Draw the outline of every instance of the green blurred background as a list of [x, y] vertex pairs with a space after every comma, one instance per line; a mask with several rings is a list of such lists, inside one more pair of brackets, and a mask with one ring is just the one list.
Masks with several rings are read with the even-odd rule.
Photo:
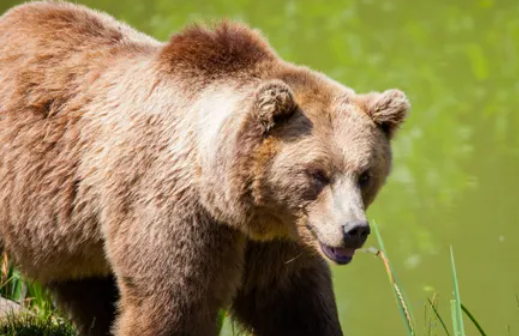
[[[246, 22], [262, 30], [279, 54], [289, 61], [310, 66], [359, 91], [382, 90], [396, 86], [407, 93], [413, 106], [410, 118], [395, 141], [395, 168], [388, 184], [368, 214], [381, 228], [394, 267], [415, 311], [415, 318], [420, 328], [424, 327], [423, 307], [426, 299], [436, 292], [440, 293], [440, 311], [448, 316], [452, 285], [449, 262], [449, 245], [454, 245], [462, 299], [485, 327], [487, 333], [497, 335], [519, 335], [519, 313], [515, 296], [519, 291], [519, 206], [518, 202], [519, 176], [519, 71], [519, 2], [483, 0], [422, 1], [402, 0], [305, 1], [243, 0], [208, 1], [142, 0], [86, 0], [78, 2], [105, 11], [162, 41], [189, 22], [228, 18]], [[368, 254], [360, 254], [350, 266], [334, 268], [334, 279], [341, 321], [347, 335], [401, 335], [405, 332], [381, 261]], [[0, 13], [22, 1], [0, 0]], [[226, 324], [224, 335], [232, 335], [231, 326]], [[367, 245], [375, 245], [375, 238], [370, 238]]]

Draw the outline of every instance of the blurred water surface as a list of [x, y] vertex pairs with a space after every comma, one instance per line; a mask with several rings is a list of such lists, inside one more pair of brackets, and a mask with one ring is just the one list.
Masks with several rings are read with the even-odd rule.
[[[324, 1], [224, 0], [220, 1], [128, 0], [83, 0], [79, 2], [104, 11], [163, 41], [188, 22], [217, 19], [226, 17], [246, 22], [261, 29], [281, 56], [290, 61], [310, 66], [359, 91], [382, 90], [395, 86], [406, 91], [413, 105], [411, 117], [395, 141], [395, 167], [390, 180], [368, 215], [379, 223], [395, 268], [413, 306], [420, 330], [424, 325], [423, 305], [433, 292], [440, 292], [440, 310], [448, 317], [448, 301], [451, 295], [451, 283], [448, 253], [451, 243], [455, 249], [462, 299], [491, 335], [519, 335], [519, 313], [515, 297], [519, 290], [519, 206], [518, 201], [519, 177], [519, 83], [518, 79], [519, 29], [519, 2], [511, 0], [451, 1], [374, 0]], [[350, 266], [334, 268], [334, 279], [341, 320], [347, 335], [405, 335], [381, 261], [366, 253], [359, 255]], [[21, 1], [0, 0], [1, 12]], [[227, 324], [225, 334], [232, 335], [231, 328]], [[375, 245], [374, 237], [367, 244]], [[476, 332], [469, 328], [468, 335]]]

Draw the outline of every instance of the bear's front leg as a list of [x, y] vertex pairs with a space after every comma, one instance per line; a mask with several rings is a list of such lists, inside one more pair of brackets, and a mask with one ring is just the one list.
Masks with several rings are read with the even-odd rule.
[[112, 332], [117, 336], [213, 336], [217, 334], [216, 326], [218, 310], [229, 303], [238, 288], [241, 278], [244, 250], [244, 239], [241, 234], [230, 228], [211, 221], [202, 211], [196, 212], [196, 208], [189, 215], [185, 210], [174, 211], [175, 217], [164, 214], [150, 212], [148, 217], [140, 217], [139, 221], [134, 220], [121, 223], [111, 223], [108, 235], [108, 256], [113, 265], [121, 296], [119, 304], [119, 315]]
[[343, 335], [339, 323], [329, 267], [324, 260], [294, 243], [284, 242], [272, 242], [268, 243], [249, 243], [246, 254], [246, 269], [244, 275], [244, 284], [235, 299], [233, 305], [233, 314], [246, 328], [258, 336], [338, 336]]

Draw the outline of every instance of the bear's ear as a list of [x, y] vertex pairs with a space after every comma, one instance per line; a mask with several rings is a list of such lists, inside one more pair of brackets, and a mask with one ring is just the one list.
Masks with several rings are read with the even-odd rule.
[[266, 134], [276, 125], [289, 118], [296, 111], [296, 104], [293, 93], [287, 84], [280, 80], [272, 80], [261, 85], [257, 90], [255, 94], [254, 111], [255, 117], [262, 127], [265, 134]]
[[396, 131], [406, 118], [410, 107], [410, 103], [403, 92], [395, 89], [391, 89], [380, 93], [370, 93], [359, 97], [361, 106], [373, 120], [387, 135], [390, 139], [394, 135]]

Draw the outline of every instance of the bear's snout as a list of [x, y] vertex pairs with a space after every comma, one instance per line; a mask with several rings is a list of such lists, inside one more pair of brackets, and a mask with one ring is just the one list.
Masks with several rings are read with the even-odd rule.
[[368, 236], [371, 232], [370, 227], [368, 221], [364, 220], [356, 220], [343, 225], [342, 227], [343, 231], [343, 236], [344, 246], [351, 248], [360, 248], [366, 241]]

